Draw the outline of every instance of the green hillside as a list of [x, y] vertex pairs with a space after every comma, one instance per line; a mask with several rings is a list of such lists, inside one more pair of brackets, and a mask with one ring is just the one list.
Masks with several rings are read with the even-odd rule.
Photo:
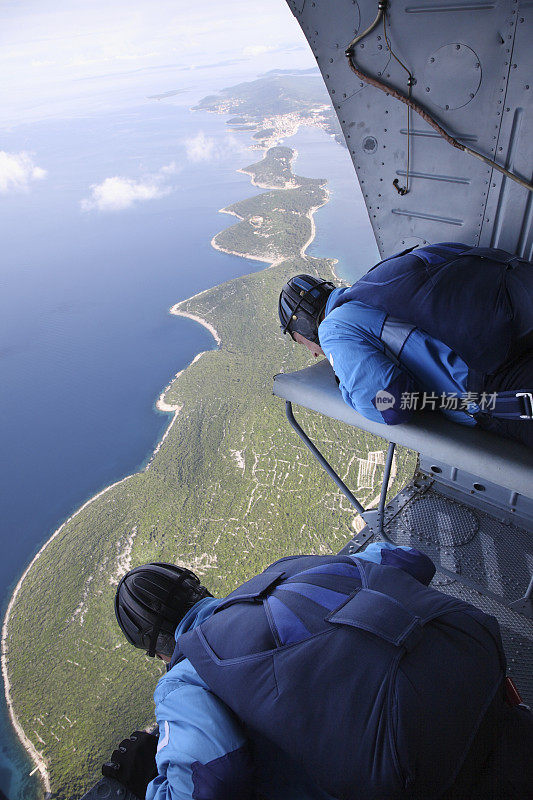
[[[280, 334], [276, 311], [279, 288], [293, 274], [306, 271], [332, 279], [333, 262], [302, 257], [299, 253], [311, 234], [310, 210], [328, 198], [323, 182], [295, 179], [296, 188], [272, 190], [231, 207], [244, 219], [217, 235], [216, 245], [237, 252], [267, 255], [276, 265], [217, 286], [180, 305], [182, 310], [200, 316], [215, 326], [222, 340], [220, 349], [208, 352], [170, 384], [164, 401], [183, 406], [161, 447], [146, 470], [113, 487], [72, 518], [32, 567], [14, 604], [9, 627], [8, 667], [15, 712], [24, 730], [48, 764], [53, 791], [59, 799], [75, 800], [98, 778], [100, 766], [123, 736], [153, 721], [152, 692], [162, 667], [125, 643], [114, 620], [113, 599], [117, 581], [127, 568], [152, 560], [176, 562], [194, 569], [214, 594], [224, 594], [277, 558], [293, 553], [325, 553], [338, 551], [355, 530], [353, 509], [318, 467], [285, 421], [283, 403], [272, 396], [272, 377], [276, 372], [295, 370], [309, 363], [308, 353]], [[384, 440], [302, 410], [298, 416], [349, 485], [358, 488], [363, 503], [376, 497], [383, 468]], [[398, 448], [393, 493], [403, 485], [414, 469], [415, 455]], [[251, 218], [261, 216], [263, 222], [252, 225]]]
[[[261, 160], [241, 169], [242, 173], [251, 174], [254, 185], [270, 188], [285, 188], [296, 183], [291, 166], [295, 153], [294, 149], [284, 146], [274, 146], [269, 149]], [[307, 182], [308, 186], [314, 184], [320, 185], [325, 182], [299, 178], [299, 185], [303, 185]], [[270, 133], [273, 129], [269, 129], [262, 132], [264, 134]]]
[[207, 96], [195, 107], [199, 109], [228, 113], [235, 113], [261, 119], [271, 114], [277, 115], [295, 112], [308, 112], [313, 109], [321, 109], [325, 106], [330, 106], [330, 100], [319, 72], [312, 74], [280, 74], [263, 76], [254, 81], [246, 82], [229, 87], [214, 95]]

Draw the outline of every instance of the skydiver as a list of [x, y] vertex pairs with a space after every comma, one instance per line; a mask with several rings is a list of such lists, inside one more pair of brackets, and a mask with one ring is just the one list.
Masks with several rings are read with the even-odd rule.
[[215, 599], [190, 570], [167, 564], [148, 564], [127, 572], [118, 587], [114, 606], [118, 622], [129, 643], [166, 662], [168, 671], [159, 681], [154, 695], [159, 737], [140, 731], [123, 741], [101, 770], [147, 800], [389, 800], [404, 798], [456, 800], [525, 800], [533, 784], [528, 757], [532, 743], [530, 711], [505, 702], [505, 662], [497, 621], [469, 604], [428, 587], [436, 569], [429, 558], [415, 549], [378, 543], [356, 556], [292, 556], [279, 560], [223, 599]]
[[533, 264], [504, 251], [487, 248], [474, 248], [458, 243], [443, 243], [405, 251], [378, 263], [350, 288], [342, 288], [308, 275], [296, 275], [282, 288], [278, 308], [282, 331], [309, 349], [315, 357], [326, 355], [335, 373], [345, 402], [367, 419], [391, 425], [407, 422], [417, 408], [437, 409], [455, 422], [493, 431], [533, 446]]

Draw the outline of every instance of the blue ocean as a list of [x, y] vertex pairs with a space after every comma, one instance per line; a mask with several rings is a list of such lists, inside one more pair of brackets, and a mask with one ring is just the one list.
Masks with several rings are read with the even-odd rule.
[[[206, 288], [265, 266], [215, 251], [209, 244], [213, 235], [233, 222], [218, 209], [258, 192], [238, 169], [262, 155], [247, 149], [251, 141], [247, 133], [230, 133], [224, 116], [189, 111], [189, 101], [151, 100], [77, 119], [43, 121], [2, 134], [2, 150], [28, 151], [48, 174], [27, 192], [0, 197], [1, 238], [0, 295], [0, 413], [1, 427], [0, 610], [3, 616], [13, 589], [32, 557], [58, 526], [97, 491], [144, 466], [171, 419], [155, 409], [155, 400], [174, 374], [188, 364], [199, 351], [215, 347], [214, 339], [203, 327], [187, 319], [169, 316], [169, 306]], [[316, 213], [317, 235], [309, 254], [339, 258], [338, 274], [353, 280], [377, 260], [377, 253], [348, 153], [321, 130], [307, 128], [285, 142], [300, 152], [294, 170], [301, 175], [328, 178], [332, 200]], [[36, 778], [28, 776], [33, 767], [13, 732], [1, 691], [0, 707], [0, 791], [11, 800], [30, 800], [42, 794]], [[158, 196], [119, 210], [98, 210], [91, 188], [116, 175], [154, 180]]]

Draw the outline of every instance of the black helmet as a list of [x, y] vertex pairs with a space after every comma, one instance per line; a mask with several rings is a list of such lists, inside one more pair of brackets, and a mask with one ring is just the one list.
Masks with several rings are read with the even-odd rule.
[[318, 332], [319, 318], [325, 306], [331, 291], [336, 288], [333, 283], [319, 279], [309, 275], [302, 274], [294, 276], [285, 285], [280, 293], [278, 309], [282, 332], [292, 334], [297, 332], [312, 342], [319, 343]]
[[119, 626], [130, 643], [136, 647], [146, 649], [149, 656], [153, 657], [156, 652], [171, 655], [175, 644], [174, 636], [176, 627], [189, 609], [202, 598], [212, 595], [200, 582], [197, 576], [188, 569], [165, 563], [150, 563], [131, 570], [123, 577], [118, 586], [115, 598], [115, 613]]

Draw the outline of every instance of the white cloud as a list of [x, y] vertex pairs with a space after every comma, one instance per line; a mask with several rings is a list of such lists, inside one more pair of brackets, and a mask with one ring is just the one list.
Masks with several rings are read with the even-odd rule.
[[181, 171], [181, 167], [174, 162], [174, 161], [167, 165], [162, 167], [159, 171], [159, 175], [172, 175], [177, 174]]
[[188, 160], [192, 162], [202, 162], [213, 161], [221, 158], [226, 154], [230, 152], [238, 152], [244, 150], [245, 146], [233, 134], [227, 134], [221, 139], [217, 140], [213, 137], [206, 136], [203, 131], [199, 131], [197, 135], [184, 141]]
[[273, 46], [261, 45], [249, 45], [244, 48], [242, 52], [245, 57], [253, 57], [274, 51], [277, 48]]
[[156, 183], [150, 180], [143, 182], [117, 176], [106, 178], [101, 184], [91, 185], [91, 197], [81, 201], [81, 206], [84, 211], [96, 209], [102, 211], [117, 211], [129, 208], [137, 202], [161, 198], [170, 192], [169, 188], [160, 186]]
[[217, 149], [215, 140], [211, 137], [207, 137], [203, 131], [200, 131], [195, 137], [187, 139], [185, 142], [187, 157], [190, 161], [195, 162], [209, 161], [214, 159], [217, 154]]
[[23, 151], [18, 153], [9, 153], [5, 151], [0, 151], [0, 193], [6, 194], [10, 191], [27, 191], [31, 182], [37, 180], [43, 179], [47, 173], [44, 169], [35, 165], [31, 154]]
[[81, 207], [83, 211], [97, 210], [102, 211], [118, 211], [127, 209], [140, 202], [157, 199], [167, 196], [174, 189], [168, 182], [168, 177], [179, 173], [180, 168], [174, 161], [164, 166], [156, 173], [139, 180], [117, 176], [106, 178], [102, 183], [91, 185], [91, 197], [81, 200]]
[[[156, 172], [137, 179], [121, 176], [108, 177], [100, 183], [91, 185], [90, 196], [80, 201], [83, 212], [95, 210], [105, 212], [122, 211], [144, 201], [160, 199], [174, 191], [173, 178], [182, 171], [182, 166], [175, 160], [161, 167]], [[245, 149], [244, 144], [238, 141], [234, 135], [229, 133], [218, 139], [207, 136], [202, 130], [197, 135], [184, 141], [187, 158], [190, 162], [206, 162], [222, 158], [225, 154]]]

